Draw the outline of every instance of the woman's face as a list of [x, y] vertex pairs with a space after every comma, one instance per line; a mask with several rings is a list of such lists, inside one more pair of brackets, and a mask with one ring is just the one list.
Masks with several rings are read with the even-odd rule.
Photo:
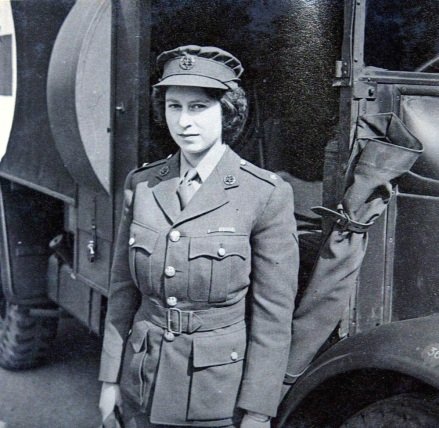
[[196, 157], [205, 153], [216, 143], [221, 144], [222, 132], [222, 115], [221, 106], [219, 101], [208, 96], [202, 88], [196, 87], [170, 86], [166, 92], [165, 104], [166, 120], [171, 136], [184, 153], [192, 157]]

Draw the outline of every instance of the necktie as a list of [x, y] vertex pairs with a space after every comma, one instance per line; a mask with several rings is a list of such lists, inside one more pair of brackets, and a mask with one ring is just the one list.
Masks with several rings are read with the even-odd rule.
[[198, 175], [196, 168], [190, 168], [185, 174], [179, 184], [177, 189], [177, 193], [180, 199], [181, 209], [184, 209], [189, 202], [191, 198], [192, 198], [196, 191], [192, 183]]

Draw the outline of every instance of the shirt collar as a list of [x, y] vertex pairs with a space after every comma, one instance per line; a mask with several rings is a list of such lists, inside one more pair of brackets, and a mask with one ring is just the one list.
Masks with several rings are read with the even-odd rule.
[[[215, 144], [208, 152], [199, 163], [199, 164], [195, 167], [202, 182], [206, 181], [206, 180], [213, 171], [222, 157], [226, 149], [226, 144]], [[182, 150], [180, 156], [180, 177], [183, 177], [186, 172], [193, 167], [188, 161], [184, 155]]]

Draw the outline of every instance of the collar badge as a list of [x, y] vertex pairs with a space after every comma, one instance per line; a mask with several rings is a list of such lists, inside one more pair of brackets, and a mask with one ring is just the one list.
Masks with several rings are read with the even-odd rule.
[[223, 180], [226, 185], [232, 185], [236, 183], [236, 179], [235, 176], [231, 175], [226, 175]]
[[164, 176], [168, 174], [169, 172], [169, 167], [167, 166], [163, 166], [159, 171], [160, 176]]

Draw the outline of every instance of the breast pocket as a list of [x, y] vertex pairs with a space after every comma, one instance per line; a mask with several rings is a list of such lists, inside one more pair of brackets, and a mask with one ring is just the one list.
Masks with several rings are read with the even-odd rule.
[[243, 373], [245, 351], [246, 345], [246, 331], [245, 326], [227, 334], [221, 335], [199, 336], [194, 338], [193, 345], [193, 364], [188, 419], [199, 420], [222, 419], [232, 417], [235, 409]]
[[215, 235], [213, 236], [192, 237], [190, 241], [189, 256], [189, 276], [188, 295], [191, 300], [196, 301], [207, 301], [213, 303], [217, 303], [226, 301], [229, 293], [249, 283], [250, 263], [249, 257], [250, 251], [248, 235]]
[[129, 255], [129, 260], [131, 275], [136, 284], [139, 288], [142, 286], [151, 287], [151, 257], [157, 242], [159, 236], [159, 232], [136, 223], [132, 223], [130, 227], [130, 233], [129, 244], [130, 248]]

